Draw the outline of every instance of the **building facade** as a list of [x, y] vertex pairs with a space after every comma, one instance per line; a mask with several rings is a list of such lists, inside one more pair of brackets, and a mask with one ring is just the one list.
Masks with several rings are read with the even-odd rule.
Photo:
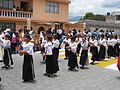
[[110, 16], [110, 14], [106, 16], [106, 22], [111, 23], [120, 23], [120, 11], [117, 11], [113, 12]]
[[28, 29], [32, 29], [36, 30], [41, 26], [45, 27], [46, 29], [50, 27], [54, 27], [52, 28], [58, 27], [62, 23], [63, 25], [68, 23], [68, 12], [70, 1], [66, 0], [0, 0], [0, 29], [11, 28], [11, 29], [15, 29], [17, 32], [20, 29], [24, 29], [24, 30]]

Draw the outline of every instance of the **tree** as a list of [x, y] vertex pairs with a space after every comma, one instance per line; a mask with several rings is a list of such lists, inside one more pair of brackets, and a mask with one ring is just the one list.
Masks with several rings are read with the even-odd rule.
[[85, 19], [94, 20], [105, 21], [105, 16], [104, 15], [96, 14], [96, 15], [91, 12], [87, 12], [89, 13], [86, 13], [83, 19], [84, 21]]

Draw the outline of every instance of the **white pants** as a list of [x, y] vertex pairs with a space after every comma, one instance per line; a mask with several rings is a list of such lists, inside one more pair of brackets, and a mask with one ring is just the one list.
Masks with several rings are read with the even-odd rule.
[[0, 46], [0, 60], [3, 60], [4, 52], [4, 48], [1, 48]]

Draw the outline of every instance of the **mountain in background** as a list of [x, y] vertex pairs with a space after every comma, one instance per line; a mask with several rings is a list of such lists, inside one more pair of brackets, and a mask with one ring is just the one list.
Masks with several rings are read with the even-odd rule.
[[84, 17], [85, 16], [69, 16], [69, 22], [79, 22], [80, 19]]

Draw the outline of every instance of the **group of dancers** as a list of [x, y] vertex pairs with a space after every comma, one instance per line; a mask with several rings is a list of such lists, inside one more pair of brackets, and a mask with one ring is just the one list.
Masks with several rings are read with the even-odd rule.
[[[120, 36], [109, 36], [108, 40], [105, 39], [104, 35], [101, 35], [98, 41], [94, 35], [93, 35], [88, 39], [87, 35], [81, 34], [80, 33], [76, 35], [78, 36], [70, 35], [66, 35], [62, 43], [60, 43], [60, 39], [58, 38], [58, 34], [50, 35], [52, 34], [47, 34], [43, 35], [44, 37], [38, 39], [38, 43], [40, 47], [41, 52], [46, 65], [46, 70], [44, 76], [52, 77], [56, 77], [57, 76], [56, 74], [59, 70], [58, 57], [59, 59], [59, 49], [62, 47], [66, 48], [65, 49], [65, 59], [68, 59], [68, 70], [71, 71], [78, 71], [79, 65], [77, 64], [80, 64], [81, 65], [80, 69], [85, 69], [85, 66], [89, 64], [88, 54], [89, 50], [92, 55], [92, 59], [91, 57], [92, 62], [91, 64], [95, 65], [95, 61], [99, 61], [103, 60], [107, 57], [108, 58], [115, 57], [115, 58], [119, 55], [120, 49], [119, 50], [120, 42]], [[24, 82], [30, 82], [35, 80], [34, 63], [33, 64], [34, 45], [31, 40], [32, 39], [30, 35], [28, 33], [26, 36], [25, 34], [19, 45], [19, 55], [22, 56], [24, 55], [23, 70], [23, 78]], [[10, 47], [11, 43], [9, 39], [10, 39], [10, 35], [6, 34], [4, 35], [4, 39], [0, 39], [0, 48], [4, 48], [3, 52], [2, 50], [3, 56], [4, 66], [1, 68], [9, 69], [10, 67], [10, 60], [11, 62], [11, 66], [13, 63], [12, 56], [10, 51]], [[77, 58], [79, 55], [80, 59], [79, 63], [78, 63]], [[80, 52], [81, 50], [81, 54]]]

